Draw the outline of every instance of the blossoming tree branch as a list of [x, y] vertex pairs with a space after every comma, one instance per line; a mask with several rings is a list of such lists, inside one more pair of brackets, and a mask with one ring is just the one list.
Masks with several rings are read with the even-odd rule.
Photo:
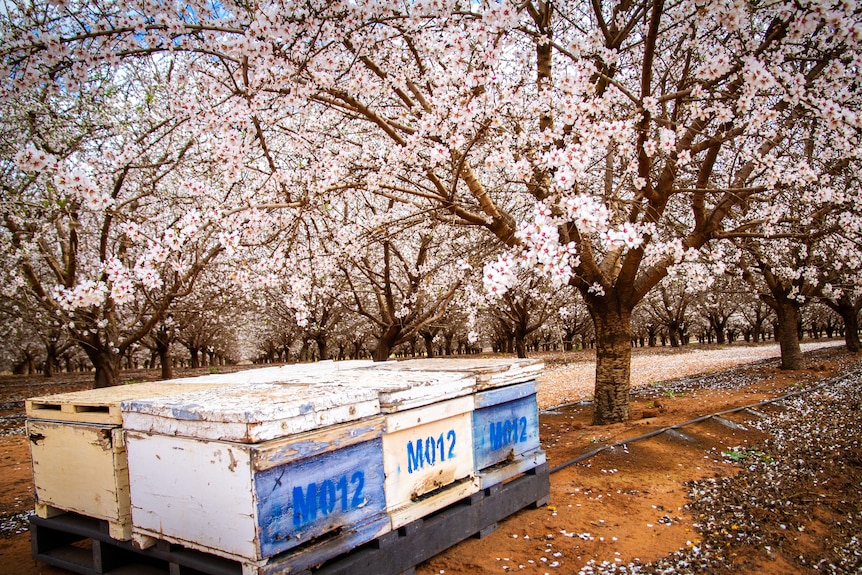
[[[492, 298], [513, 289], [525, 272], [546, 278], [553, 287], [580, 291], [594, 323], [597, 342], [595, 424], [627, 420], [633, 310], [665, 277], [690, 264], [721, 267], [725, 243], [771, 239], [802, 191], [818, 183], [838, 183], [837, 168], [854, 171], [859, 161], [860, 48], [862, 16], [855, 3], [847, 1], [755, 3], [651, 0], [608, 2], [459, 2], [329, 1], [236, 3], [188, 2], [178, 3], [135, 2], [15, 4], [4, 23], [3, 96], [7, 101], [43, 91], [52, 99], [101, 96], [99, 81], [110, 76], [114, 87], [144, 65], [172, 72], [171, 80], [139, 84], [137, 99], [166, 98], [194, 144], [221, 151], [222, 163], [208, 168], [238, 209], [257, 203], [268, 207], [344, 201], [353, 194], [375, 194], [422, 218], [478, 230], [500, 247], [499, 255], [483, 268], [484, 285]], [[16, 189], [49, 189], [40, 154], [49, 150], [34, 132], [20, 145]], [[858, 252], [859, 193], [818, 199], [850, 224], [829, 242], [845, 253]], [[222, 219], [221, 249], [232, 249], [231, 231]], [[99, 263], [114, 290], [106, 256]], [[176, 143], [171, 161], [185, 166]]]

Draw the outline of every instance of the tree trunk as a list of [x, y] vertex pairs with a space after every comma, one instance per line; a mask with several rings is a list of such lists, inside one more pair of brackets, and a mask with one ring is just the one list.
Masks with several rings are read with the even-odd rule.
[[670, 340], [671, 347], [675, 348], [680, 347], [681, 338], [680, 334], [680, 330], [678, 326], [674, 321], [668, 325], [668, 333]]
[[378, 362], [388, 360], [393, 348], [396, 344], [400, 335], [400, 326], [394, 325], [389, 327], [377, 338], [377, 342], [373, 354], [373, 361]]
[[626, 421], [630, 418], [629, 401], [631, 361], [631, 310], [624, 309], [618, 304], [610, 306], [593, 300], [589, 306], [590, 313], [594, 323], [596, 335], [596, 376], [594, 396], [594, 408], [593, 425], [605, 425]]
[[527, 350], [526, 341], [524, 337], [517, 333], [514, 337], [514, 344], [515, 348], [514, 350], [518, 358], [527, 358]]
[[157, 351], [161, 367], [161, 379], [164, 380], [172, 379], [173, 375], [173, 368], [169, 353], [169, 346], [157, 344]]
[[87, 354], [95, 369], [94, 388], [105, 388], [119, 385], [120, 381], [120, 370], [122, 357], [118, 354], [113, 353], [105, 350], [90, 350]]
[[324, 336], [318, 336], [314, 338], [318, 348], [319, 359], [322, 361], [330, 359], [329, 355], [328, 342], [327, 338]]
[[191, 368], [197, 368], [201, 367], [200, 363], [199, 350], [198, 348], [193, 347], [189, 348], [191, 364], [190, 365]]
[[776, 335], [779, 342], [781, 353], [781, 370], [799, 370], [803, 368], [803, 358], [801, 350], [798, 326], [800, 317], [798, 305], [786, 299], [781, 299], [776, 302], [776, 312], [778, 319], [778, 328]]
[[430, 334], [423, 334], [422, 337], [423, 337], [426, 354], [426, 357], [430, 358], [434, 357], [433, 340], [434, 336]]
[[46, 358], [44, 364], [44, 376], [48, 378], [53, 377], [55, 374], [58, 362], [57, 359], [56, 351], [49, 346], [46, 349]]
[[836, 309], [840, 315], [844, 323], [844, 335], [845, 341], [848, 351], [855, 353], [860, 351], [862, 348], [860, 344], [858, 314], [858, 310], [852, 305], [839, 305]]
[[724, 324], [717, 323], [715, 324], [716, 338], [716, 344], [720, 345], [724, 345], [726, 342], [726, 335], [724, 329]]

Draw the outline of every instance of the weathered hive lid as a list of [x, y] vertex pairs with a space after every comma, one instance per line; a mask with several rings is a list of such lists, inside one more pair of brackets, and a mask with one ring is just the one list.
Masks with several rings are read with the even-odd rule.
[[339, 373], [338, 381], [347, 387], [373, 390], [378, 393], [381, 412], [388, 414], [424, 406], [473, 393], [476, 381], [475, 377], [469, 373], [442, 370], [436, 371], [404, 370], [389, 369], [382, 367], [390, 365], [377, 363], [369, 366]]
[[27, 418], [81, 423], [104, 424], [114, 424], [118, 425], [122, 423], [121, 402], [131, 400], [167, 396], [212, 388], [216, 384], [199, 382], [187, 383], [178, 381], [173, 383], [159, 382], [148, 382], [29, 398], [24, 402]]
[[256, 443], [375, 415], [381, 411], [377, 392], [372, 389], [331, 384], [321, 385], [266, 383], [246, 383], [222, 386], [168, 397], [126, 401], [121, 404], [124, 428], [142, 432], [245, 443]]
[[[354, 390], [364, 390], [368, 393], [377, 393], [382, 413], [389, 413], [421, 406], [472, 393], [475, 387], [475, 378], [472, 374], [461, 372], [379, 369], [382, 364], [369, 361], [353, 361], [327, 365], [307, 364], [286, 366], [266, 380], [272, 385], [295, 386], [313, 386], [323, 388], [333, 385]], [[260, 382], [261, 378], [250, 378], [254, 382]]]
[[504, 358], [432, 358], [380, 363], [374, 365], [376, 369], [385, 370], [393, 370], [403, 372], [455, 372], [469, 374], [475, 377], [475, 387], [474, 391], [524, 382], [535, 379], [544, 366], [543, 361], [532, 359]]
[[333, 374], [343, 371], [373, 364], [371, 360], [332, 361], [328, 360], [313, 363], [291, 364], [272, 367], [260, 367], [229, 373], [210, 374], [194, 377], [169, 380], [168, 383], [209, 383], [226, 384], [265, 383], [298, 381], [298, 378], [328, 378], [330, 382]]

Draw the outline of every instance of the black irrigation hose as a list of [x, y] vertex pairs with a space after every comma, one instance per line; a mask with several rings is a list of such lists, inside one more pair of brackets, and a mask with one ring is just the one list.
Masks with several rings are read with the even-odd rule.
[[717, 417], [780, 402], [795, 396], [811, 393], [839, 381], [862, 375], [862, 369], [831, 378], [813, 386], [800, 390], [794, 391], [778, 397], [761, 401], [756, 403], [738, 407], [707, 415], [682, 423], [657, 429], [647, 433], [615, 443], [602, 446], [553, 467], [548, 472], [552, 474], [594, 456], [603, 451], [659, 435], [666, 432], [690, 425], [695, 424]]

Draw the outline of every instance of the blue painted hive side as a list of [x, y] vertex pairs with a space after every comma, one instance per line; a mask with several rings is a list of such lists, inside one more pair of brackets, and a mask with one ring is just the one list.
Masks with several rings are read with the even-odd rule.
[[539, 448], [539, 426], [535, 382], [529, 382], [493, 389], [475, 394], [476, 408], [473, 412], [473, 443], [475, 468], [479, 471]]
[[255, 476], [255, 488], [259, 521], [261, 555], [269, 557], [300, 545], [336, 529], [356, 525], [366, 525], [369, 532], [367, 540], [372, 539], [388, 529], [384, 484], [382, 441], [380, 437], [323, 454], [269, 468]]

